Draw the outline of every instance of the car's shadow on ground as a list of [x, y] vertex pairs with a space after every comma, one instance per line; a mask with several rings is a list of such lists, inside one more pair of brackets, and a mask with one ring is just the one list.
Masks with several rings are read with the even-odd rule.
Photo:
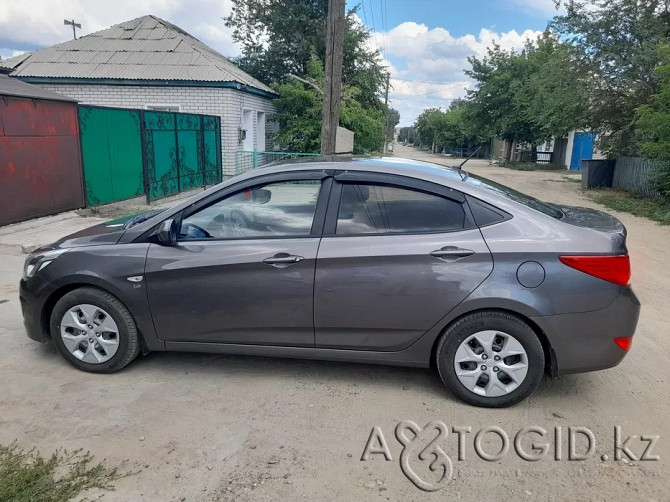
[[[414, 393], [419, 391], [423, 397], [444, 399], [451, 404], [458, 403], [469, 407], [445, 388], [435, 368], [419, 368], [333, 361], [181, 352], [154, 352], [141, 356], [120, 372], [143, 377], [153, 381], [188, 375], [204, 377], [208, 380], [230, 381], [242, 378], [267, 383], [277, 381], [300, 388], [307, 386], [328, 386], [332, 384], [345, 387], [363, 387]], [[558, 400], [564, 404], [585, 399], [588, 393], [593, 391], [593, 383], [588, 375], [566, 375], [554, 380], [545, 376], [537, 389], [525, 402], [533, 401], [535, 406], [550, 405], [555, 409]], [[56, 365], [67, 365], [52, 343], [36, 346], [39, 356]]]
[[236, 376], [243, 375], [248, 378], [273, 379], [280, 379], [285, 382], [289, 381], [327, 384], [333, 381], [343, 386], [380, 385], [386, 388], [397, 387], [400, 391], [414, 389], [420, 386], [423, 391], [435, 395], [451, 397], [444, 387], [436, 370], [419, 368], [301, 359], [193, 353], [163, 352], [155, 352], [139, 358], [131, 364], [135, 371], [160, 372], [184, 372], [203, 373], [216, 377]]

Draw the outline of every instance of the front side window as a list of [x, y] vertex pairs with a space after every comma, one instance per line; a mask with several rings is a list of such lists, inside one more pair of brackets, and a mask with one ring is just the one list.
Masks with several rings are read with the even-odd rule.
[[313, 180], [298, 180], [261, 185], [235, 193], [183, 219], [180, 231], [180, 240], [207, 239], [233, 239], [283, 237], [300, 237], [309, 236], [314, 218], [321, 182]]
[[437, 233], [461, 230], [466, 227], [466, 218], [462, 204], [447, 198], [421, 191], [377, 184], [343, 184], [338, 215], [336, 233], [340, 235]]

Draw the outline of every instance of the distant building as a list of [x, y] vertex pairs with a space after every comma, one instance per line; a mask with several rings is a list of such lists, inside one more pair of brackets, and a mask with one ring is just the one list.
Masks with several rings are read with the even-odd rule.
[[275, 127], [267, 119], [274, 110], [272, 99], [278, 96], [272, 89], [241, 70], [227, 58], [210, 48], [175, 25], [154, 16], [147, 15], [80, 38], [5, 60], [0, 62], [0, 71], [21, 80], [77, 100], [80, 104], [207, 114], [220, 116], [224, 175], [234, 174], [235, 152], [239, 150], [266, 151], [266, 137]]
[[492, 140], [492, 158], [501, 161], [529, 161], [533, 162], [561, 164], [570, 170], [581, 171], [583, 160], [598, 159], [605, 158], [595, 147], [596, 134], [588, 131], [579, 131], [573, 130], [564, 138], [553, 138], [536, 147], [533, 152], [530, 145], [525, 143], [494, 138]]

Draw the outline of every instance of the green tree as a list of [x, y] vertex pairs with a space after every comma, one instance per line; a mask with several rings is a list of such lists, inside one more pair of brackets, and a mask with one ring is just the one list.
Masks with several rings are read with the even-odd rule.
[[[319, 59], [314, 57], [308, 66], [308, 72], [304, 79], [312, 85], [294, 79], [272, 86], [281, 96], [275, 100], [276, 113], [271, 118], [279, 123], [280, 129], [275, 141], [292, 151], [315, 153], [320, 152], [320, 142], [322, 107], [322, 93], [317, 89], [323, 89], [325, 77], [323, 65]], [[340, 124], [354, 132], [354, 153], [361, 154], [379, 150], [382, 142], [382, 127], [385, 118], [382, 110], [365, 108], [361, 102], [356, 99], [361, 91], [353, 86], [345, 86], [343, 90], [344, 98], [342, 102]]]
[[[235, 61], [243, 70], [263, 82], [270, 83], [285, 83], [287, 74], [303, 76], [308, 74], [310, 63], [314, 55], [324, 63], [325, 52], [327, 0], [294, 0], [287, 2], [276, 0], [241, 0], [233, 3], [232, 12], [224, 20], [227, 26], [233, 28], [233, 39], [242, 46], [242, 55]], [[366, 27], [356, 20], [357, 7], [347, 13], [343, 52], [343, 84], [358, 88], [357, 100], [366, 108], [384, 109], [380, 96], [386, 77], [379, 52], [370, 48], [368, 41], [370, 34]]]
[[395, 134], [395, 129], [398, 124], [400, 120], [400, 115], [398, 111], [392, 108], [389, 108], [386, 115], [384, 131], [385, 137], [389, 139], [393, 138]]
[[555, 0], [565, 7], [566, 14], [554, 18], [549, 26], [580, 55], [581, 64], [588, 69], [592, 109], [589, 120], [592, 127], [604, 133], [601, 147], [614, 154], [636, 154], [638, 150], [635, 131], [635, 110], [649, 101], [651, 95], [657, 92], [659, 75], [653, 71], [660, 61], [659, 44], [666, 42], [670, 36], [670, 12], [669, 2], [662, 0]]
[[412, 144], [414, 143], [415, 139], [415, 130], [413, 126], [408, 126], [406, 127], [400, 127], [398, 135], [398, 141], [402, 143], [406, 142]]
[[637, 138], [643, 155], [659, 164], [651, 180], [664, 197], [670, 199], [670, 45], [663, 45], [659, 50], [662, 60], [662, 64], [654, 70], [658, 80], [659, 91], [649, 97], [649, 103], [637, 108], [635, 125]]
[[476, 81], [476, 88], [468, 93], [468, 115], [483, 135], [494, 135], [510, 141], [526, 142], [533, 145], [551, 137], [564, 137], [572, 129], [586, 126], [588, 114], [588, 79], [572, 49], [548, 32], [534, 41], [528, 41], [522, 51], [505, 50], [496, 45], [488, 49], [487, 55], [482, 58], [470, 57], [471, 69], [465, 72]]

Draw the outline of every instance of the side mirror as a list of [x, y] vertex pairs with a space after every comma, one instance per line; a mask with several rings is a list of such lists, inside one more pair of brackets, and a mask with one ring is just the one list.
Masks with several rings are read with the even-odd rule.
[[159, 244], [167, 246], [175, 246], [177, 242], [177, 224], [175, 220], [171, 219], [166, 219], [168, 220], [163, 221], [155, 235]]
[[252, 201], [259, 204], [264, 204], [270, 201], [272, 194], [270, 190], [264, 189], [256, 189], [252, 190]]

